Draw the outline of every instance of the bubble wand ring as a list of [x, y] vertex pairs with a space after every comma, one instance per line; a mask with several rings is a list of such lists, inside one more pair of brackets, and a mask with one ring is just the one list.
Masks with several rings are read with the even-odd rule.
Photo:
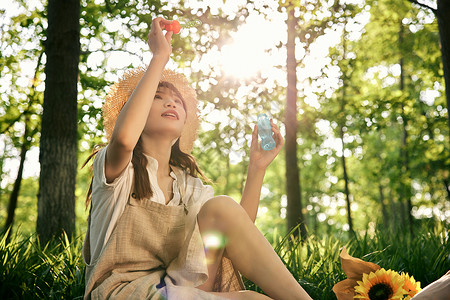
[[181, 30], [183, 28], [190, 28], [199, 26], [203, 23], [199, 20], [196, 20], [183, 23], [181, 23], [177, 20], [172, 20], [174, 21], [170, 24], [164, 25], [165, 26], [161, 29], [165, 29], [167, 31], [173, 31], [174, 34], [178, 34]]

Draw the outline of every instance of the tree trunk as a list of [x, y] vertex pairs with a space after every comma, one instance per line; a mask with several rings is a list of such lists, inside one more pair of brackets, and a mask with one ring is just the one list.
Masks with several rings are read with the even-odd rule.
[[10, 195], [7, 211], [7, 218], [5, 224], [5, 229], [11, 228], [8, 233], [7, 240], [9, 240], [12, 233], [12, 226], [14, 222], [15, 212], [17, 205], [21, 184], [23, 176], [23, 171], [26, 154], [28, 150], [29, 143], [27, 139], [29, 134], [28, 125], [29, 119], [28, 116], [25, 120], [25, 130], [24, 132], [20, 155], [20, 161], [18, 171], [14, 185], [13, 189]]
[[[12, 192], [11, 192], [7, 210], [7, 219], [5, 223], [5, 229], [11, 228], [8, 233], [7, 240], [9, 242], [12, 232], [12, 227], [14, 223], [15, 215], [15, 209], [17, 208], [18, 198], [20, 191], [23, 175], [23, 171], [26, 154], [30, 147], [31, 141], [38, 130], [36, 126], [30, 133], [30, 121], [29, 112], [34, 102], [36, 102], [36, 88], [37, 80], [41, 63], [43, 52], [41, 52], [38, 58], [32, 85], [32, 89], [29, 94], [28, 106], [25, 111], [24, 116], [25, 114], [24, 126], [25, 128], [21, 147], [20, 158], [19, 166], [18, 171]], [[1, 163], [0, 170], [4, 169], [3, 168]], [[1, 175], [0, 178], [1, 181]]]
[[401, 223], [401, 221], [399, 222], [398, 214], [397, 211], [398, 211], [394, 198], [393, 191], [393, 187], [389, 188], [389, 206], [391, 219], [390, 217], [390, 223], [391, 227], [390, 228], [392, 232], [396, 232], [395, 231]]
[[[244, 194], [243, 193], [244, 187], [245, 187], [246, 177], [245, 175], [242, 175], [241, 179], [240, 188], [240, 195]], [[241, 174], [246, 174], [246, 173], [248, 169], [248, 163], [244, 162], [242, 164], [242, 170]]]
[[347, 213], [347, 221], [349, 225], [349, 233], [350, 237], [353, 237], [354, 233], [354, 232], [351, 213], [351, 204], [349, 187], [347, 170], [346, 165], [346, 160], [344, 154], [345, 147], [343, 126], [341, 123], [340, 128], [340, 137], [342, 142], [342, 146], [343, 150], [342, 155], [343, 177], [344, 181], [344, 189], [346, 197]]
[[[408, 147], [407, 143], [408, 133], [406, 128], [407, 124], [407, 118], [404, 116], [403, 131], [402, 146], [404, 158], [403, 156], [403, 162], [404, 180], [402, 183], [403, 191], [403, 195], [405, 203], [407, 216], [408, 225], [411, 236], [413, 233], [413, 224], [412, 207], [412, 203], [411, 199], [412, 195], [411, 186], [411, 174], [409, 166], [409, 153], [407, 147]], [[403, 112], [403, 106], [402, 109]]]
[[[345, 113], [346, 88], [347, 81], [346, 72], [348, 70], [343, 70], [343, 74], [342, 78], [343, 82], [342, 91], [342, 96], [339, 115], [338, 114], [339, 132], [342, 145], [342, 165], [343, 169], [344, 189], [346, 197], [347, 213], [347, 220], [349, 227], [349, 235], [351, 239], [354, 234], [351, 212], [351, 203], [350, 196], [348, 175], [347, 171], [345, 155], [344, 154], [346, 147], [344, 140]], [[344, 25], [343, 42], [343, 62], [346, 58], [346, 34], [345, 27]], [[345, 25], [348, 23], [346, 21]]]
[[[292, 230], [296, 226], [300, 225], [300, 233], [303, 240], [307, 237], [302, 208], [302, 204], [299, 171], [297, 156], [297, 107], [296, 103], [297, 99], [297, 90], [296, 86], [297, 82], [296, 69], [297, 63], [295, 55], [296, 19], [294, 15], [294, 10], [292, 6], [287, 6], [288, 14], [287, 24], [288, 30], [287, 53], [287, 102], [285, 116], [286, 140], [285, 144], [286, 166], [286, 171], [287, 209], [287, 225], [288, 231]], [[295, 234], [299, 234], [297, 230]]]
[[[226, 181], [224, 194], [230, 194], [230, 172], [231, 174], [230, 167], [230, 159], [228, 155], [226, 165]], [[242, 196], [242, 193], [241, 194]]]
[[[406, 208], [406, 213], [407, 221], [410, 233], [413, 234], [413, 224], [411, 194], [411, 182], [409, 164], [408, 137], [408, 133], [407, 129], [408, 123], [408, 118], [404, 110], [404, 105], [402, 102], [401, 107], [401, 117], [403, 121], [402, 128], [402, 137], [400, 151], [400, 156], [401, 164], [400, 168], [401, 172], [401, 182], [400, 180], [401, 190], [400, 201], [406, 205], [401, 205]], [[399, 41], [400, 59], [400, 91], [404, 92], [405, 88], [404, 78], [405, 78], [404, 70], [403, 47], [403, 25], [400, 21]]]
[[47, 9], [48, 17], [47, 39], [45, 43], [45, 50], [47, 62], [45, 69], [46, 74], [40, 145], [40, 161], [41, 167], [39, 184], [37, 230], [40, 240], [45, 244], [54, 236], [59, 236], [65, 231], [70, 239], [74, 232], [75, 226], [75, 187], [77, 164], [77, 88], [78, 68], [80, 49], [80, 28], [79, 24], [80, 8], [80, 0], [67, 0], [63, 1], [49, 0]]
[[448, 178], [444, 178], [443, 181], [444, 186], [447, 193], [447, 201], [444, 196], [443, 200], [442, 211], [445, 212], [449, 211], [450, 209], [450, 188]]
[[[436, 15], [438, 23], [439, 32], [441, 48], [441, 55], [442, 59], [443, 69], [445, 84], [445, 90], [447, 105], [447, 109], [450, 113], [450, 1], [446, 0], [437, 0], [437, 13]], [[450, 133], [450, 117], [447, 118], [448, 122], [449, 131]]]
[[450, 202], [450, 189], [449, 182], [447, 178], [444, 178], [443, 181], [445, 189], [447, 193], [447, 200], [449, 204]]
[[384, 228], [390, 228], [389, 217], [387, 207], [386, 208], [384, 193], [382, 184], [380, 184], [378, 185], [379, 189], [380, 201], [382, 211], [383, 223]]
[[[3, 172], [3, 168], [7, 154], [6, 153], [6, 143], [3, 143], [3, 148], [0, 152], [4, 154], [0, 157], [0, 183], [2, 182], [4, 174]], [[1, 184], [0, 187], [0, 204], [2, 201], [2, 196], [4, 191], [1, 187]]]

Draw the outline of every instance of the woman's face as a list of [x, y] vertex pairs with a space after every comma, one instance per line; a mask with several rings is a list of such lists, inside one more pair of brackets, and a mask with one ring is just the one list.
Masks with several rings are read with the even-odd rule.
[[150, 110], [145, 129], [145, 132], [151, 135], [161, 135], [165, 137], [169, 137], [175, 139], [181, 135], [186, 119], [186, 112], [183, 100], [171, 89], [160, 85], [157, 90], [152, 106]]

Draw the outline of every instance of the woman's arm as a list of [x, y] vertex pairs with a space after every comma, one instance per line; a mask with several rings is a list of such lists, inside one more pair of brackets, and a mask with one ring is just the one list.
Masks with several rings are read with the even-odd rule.
[[253, 223], [256, 219], [260, 198], [261, 189], [266, 169], [268, 166], [278, 154], [284, 144], [283, 138], [277, 126], [271, 121], [272, 129], [276, 143], [276, 147], [269, 151], [263, 150], [258, 140], [258, 127], [255, 125], [252, 135], [252, 141], [250, 149], [250, 158], [246, 181], [242, 197], [240, 204], [246, 211]]
[[107, 182], [111, 182], [120, 175], [129, 162], [133, 151], [137, 143], [147, 121], [148, 116], [160, 79], [163, 70], [169, 59], [171, 52], [171, 41], [172, 31], [167, 32], [164, 36], [162, 29], [163, 26], [172, 22], [161, 18], [157, 18], [152, 21], [150, 32], [148, 36], [148, 44], [153, 54], [151, 61], [146, 71], [130, 97], [122, 109], [116, 121], [114, 129], [107, 149], [105, 163], [105, 174]]

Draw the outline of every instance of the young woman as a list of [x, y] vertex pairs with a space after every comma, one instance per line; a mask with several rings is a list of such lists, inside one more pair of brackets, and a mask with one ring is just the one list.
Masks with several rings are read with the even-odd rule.
[[125, 74], [123, 78], [112, 87], [103, 109], [104, 124], [109, 141], [108, 145], [96, 154], [93, 166], [94, 173], [91, 189], [91, 209], [83, 253], [86, 265], [86, 284], [85, 299], [270, 299], [264, 295], [244, 290], [238, 271], [261, 287], [268, 296], [275, 299], [311, 299], [285, 267], [268, 242], [254, 225], [265, 170], [283, 146], [283, 139], [276, 125], [272, 124], [277, 147], [270, 151], [263, 151], [258, 143], [257, 126], [253, 132], [247, 181], [240, 204], [226, 196], [214, 196], [211, 187], [203, 184], [197, 176], [202, 174], [190, 153], [198, 129], [197, 104], [196, 94], [182, 75], [164, 69], [171, 53], [171, 31], [164, 35], [162, 30], [170, 21], [157, 17], [152, 23], [147, 43], [154, 54], [148, 67], [136, 69]]

